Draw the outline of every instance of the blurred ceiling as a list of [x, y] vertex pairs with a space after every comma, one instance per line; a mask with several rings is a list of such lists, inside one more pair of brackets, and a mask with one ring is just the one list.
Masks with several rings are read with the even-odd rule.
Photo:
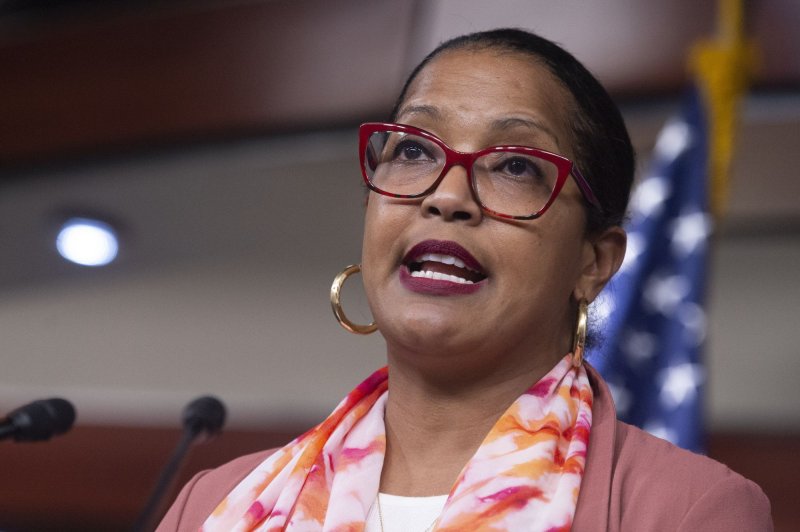
[[[327, 152], [335, 162], [360, 120], [384, 119], [408, 71], [438, 42], [466, 31], [520, 25], [562, 43], [600, 77], [621, 104], [637, 150], [645, 155], [687, 81], [686, 54], [695, 41], [714, 34], [715, 2], [639, 0], [607, 0], [596, 2], [537, 0], [432, 0], [421, 2], [386, 0], [136, 1], [8, 0], [0, 3], [0, 245], [7, 262], [0, 270], [0, 286], [58, 278], [74, 270], [56, 257], [50, 246], [57, 223], [71, 213], [96, 214], [117, 224], [130, 244], [118, 267], [161, 263], [165, 261], [256, 249], [262, 234], [252, 228], [275, 226], [267, 211], [254, 206], [245, 217], [237, 210], [248, 198], [229, 201], [238, 192], [226, 189], [239, 162], [231, 155], [277, 138], [285, 153], [302, 153], [310, 132], [329, 132], [312, 138], [316, 156], [297, 155], [296, 174], [310, 171]], [[800, 164], [800, 1], [764, 0], [751, 3], [747, 22], [761, 52], [752, 95], [745, 103], [726, 228], [748, 234], [800, 233], [800, 181], [795, 177]]]
[[[494, 27], [517, 26], [528, 28], [563, 44], [592, 70], [621, 101], [674, 96], [687, 81], [686, 55], [692, 44], [715, 33], [715, 1], [606, 0], [602, 2], [507, 0], [503, 1], [461, 0], [403, 1], [387, 0], [137, 1], [105, 0], [5, 0], [0, 8], [0, 163], [17, 165], [59, 157], [136, 150], [141, 148], [262, 133], [276, 133], [353, 125], [362, 119], [384, 117], [402, 81], [412, 66], [441, 40], [465, 32]], [[760, 50], [754, 85], [757, 91], [798, 90], [800, 78], [800, 3], [795, 0], [762, 0], [749, 3], [747, 24]]]

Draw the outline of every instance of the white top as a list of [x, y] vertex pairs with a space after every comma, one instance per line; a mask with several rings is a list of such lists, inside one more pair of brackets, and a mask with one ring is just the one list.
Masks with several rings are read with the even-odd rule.
[[447, 499], [448, 495], [424, 497], [408, 497], [379, 493], [380, 502], [383, 519], [383, 531], [379, 518], [377, 499], [371, 507], [366, 520], [365, 532], [426, 532], [440, 515]]

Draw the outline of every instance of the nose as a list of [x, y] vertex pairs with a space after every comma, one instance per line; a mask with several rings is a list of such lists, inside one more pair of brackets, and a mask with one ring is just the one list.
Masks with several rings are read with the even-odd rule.
[[445, 221], [462, 221], [475, 224], [480, 222], [482, 215], [481, 209], [474, 196], [467, 171], [463, 166], [452, 166], [443, 177], [434, 191], [423, 199], [421, 206], [423, 217], [440, 217]]

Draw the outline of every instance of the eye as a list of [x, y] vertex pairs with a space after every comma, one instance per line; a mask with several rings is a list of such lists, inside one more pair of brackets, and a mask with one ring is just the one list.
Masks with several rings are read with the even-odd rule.
[[513, 159], [509, 159], [506, 163], [506, 168], [508, 172], [514, 175], [521, 175], [529, 170], [530, 166], [527, 161], [519, 158], [515, 158]]
[[510, 176], [517, 177], [543, 177], [544, 173], [535, 160], [521, 156], [509, 156], [498, 162], [495, 168], [495, 171], [504, 173]]
[[406, 139], [398, 143], [394, 149], [393, 158], [395, 160], [404, 160], [411, 161], [423, 159], [431, 159], [430, 155], [424, 147], [418, 142], [410, 139]]

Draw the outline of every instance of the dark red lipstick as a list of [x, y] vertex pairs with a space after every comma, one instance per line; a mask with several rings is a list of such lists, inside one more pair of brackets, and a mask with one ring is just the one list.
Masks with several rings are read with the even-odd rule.
[[408, 289], [414, 292], [435, 295], [458, 295], [474, 293], [482, 287], [487, 276], [485, 269], [465, 248], [453, 241], [425, 240], [412, 247], [404, 256], [399, 274], [401, 283]]

